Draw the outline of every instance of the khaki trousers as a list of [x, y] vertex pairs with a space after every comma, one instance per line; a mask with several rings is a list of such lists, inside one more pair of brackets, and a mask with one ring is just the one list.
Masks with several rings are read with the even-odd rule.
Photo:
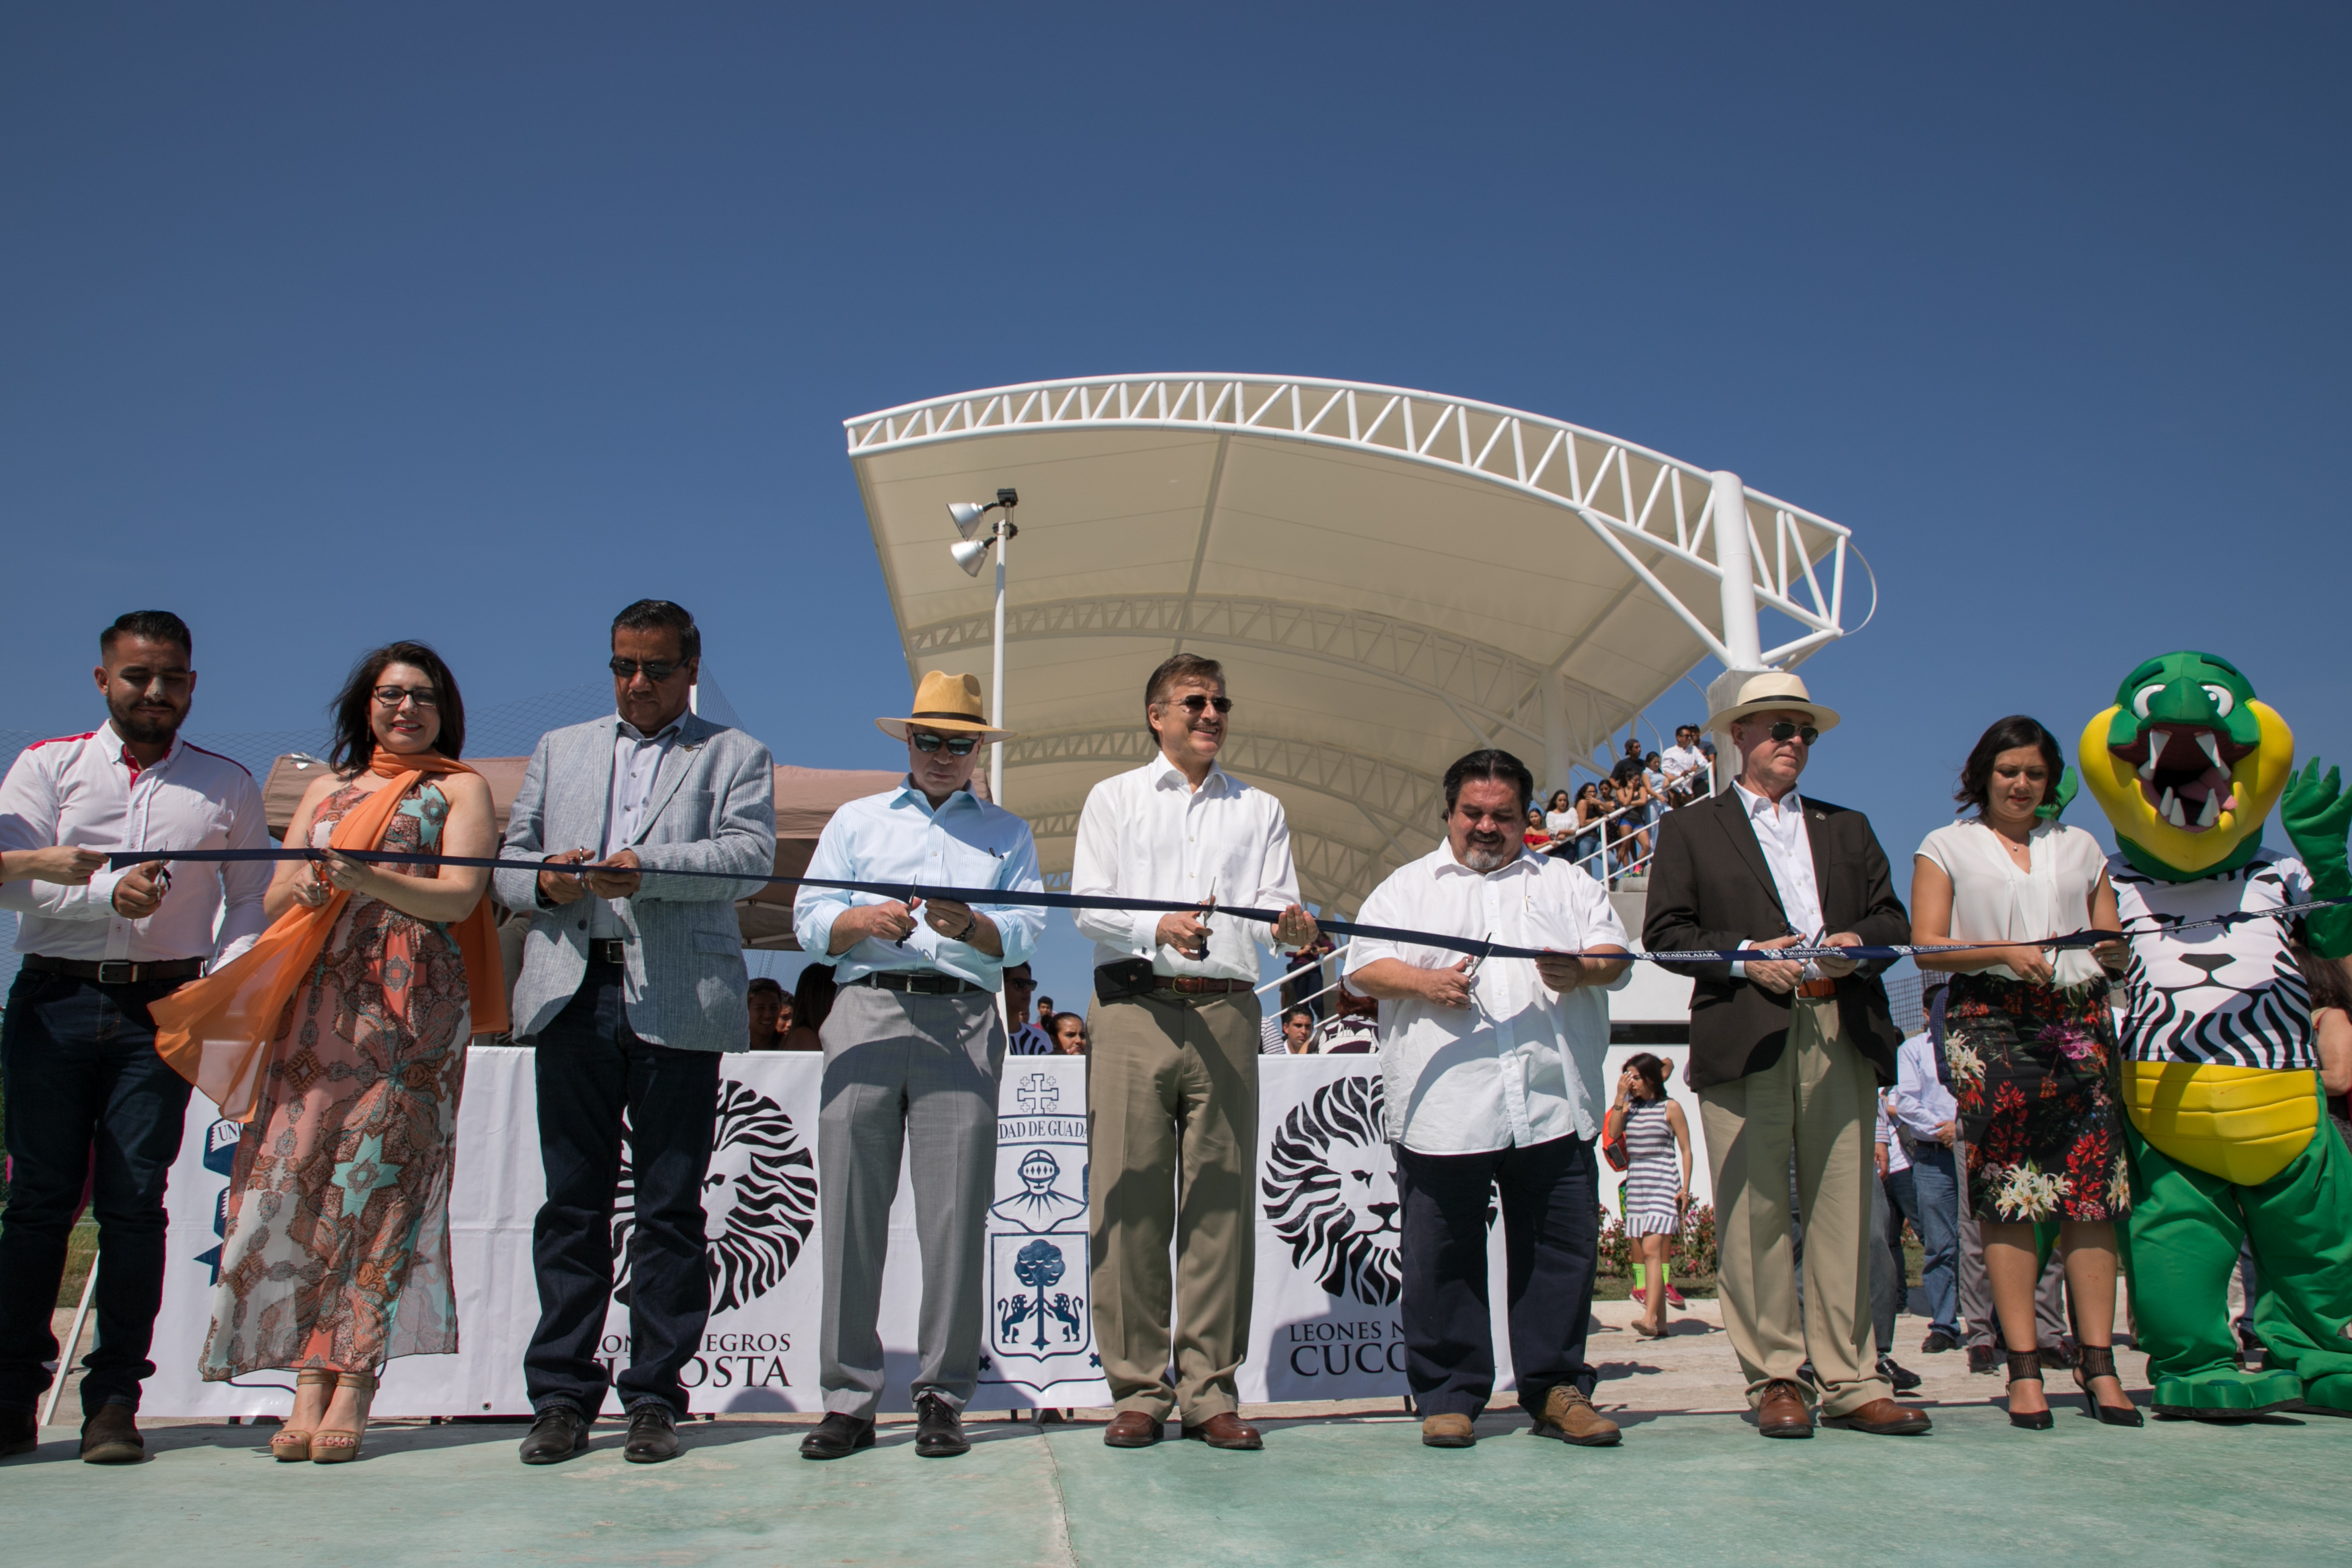
[[[1751, 1407], [1769, 1381], [1795, 1382], [1810, 1401], [1815, 1393], [1799, 1375], [1810, 1359], [1822, 1415], [1838, 1416], [1892, 1393], [1872, 1354], [1869, 1253], [1877, 1243], [1872, 1232], [1876, 1080], [1868, 1061], [1842, 1039], [1835, 1000], [1793, 1000], [1787, 1046], [1771, 1068], [1701, 1092], [1701, 1117], [1715, 1188], [1719, 1259], [1718, 1286], [1725, 1325], [1747, 1377]], [[1803, 1297], [1800, 1302], [1791, 1242], [1790, 1179], [1791, 1146], [1795, 1151], [1796, 1200], [1805, 1231]]]
[[[1171, 999], [1160, 995], [1096, 1003], [1089, 1011], [1090, 1221], [1091, 1285], [1097, 1351], [1114, 1405], [1165, 1421], [1174, 1410], [1191, 1426], [1238, 1408], [1234, 1375], [1247, 1344], [1254, 1273], [1260, 1007], [1246, 992]], [[1171, 1291], [1171, 1241], [1176, 1257]]]

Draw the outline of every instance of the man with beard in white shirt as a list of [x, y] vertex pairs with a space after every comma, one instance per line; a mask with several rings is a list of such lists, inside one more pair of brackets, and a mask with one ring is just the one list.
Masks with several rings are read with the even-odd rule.
[[1260, 943], [1296, 950], [1316, 941], [1317, 925], [1300, 904], [1283, 807], [1271, 795], [1234, 779], [1216, 765], [1232, 705], [1217, 662], [1181, 653], [1161, 663], [1146, 684], [1144, 717], [1160, 751], [1149, 764], [1096, 785], [1081, 814], [1073, 860], [1074, 894], [1281, 910], [1276, 923], [1143, 911], [1076, 910], [1077, 929], [1097, 942], [1097, 1003], [1090, 1012], [1091, 1283], [1097, 1350], [1117, 1411], [1104, 1436], [1108, 1446], [1138, 1449], [1158, 1443], [1169, 1415], [1181, 1411], [1183, 1435], [1223, 1449], [1257, 1450], [1261, 1435], [1240, 1419], [1234, 1375], [1248, 1342], [1253, 1273], [1260, 1009], [1256, 997]]
[[1381, 1001], [1381, 1051], [1402, 1213], [1402, 1323], [1407, 1375], [1428, 1447], [1468, 1448], [1494, 1383], [1486, 1251], [1488, 1207], [1498, 1196], [1507, 1266], [1507, 1321], [1518, 1399], [1537, 1435], [1587, 1448], [1616, 1445], [1621, 1432], [1591, 1404], [1597, 1374], [1584, 1356], [1598, 1245], [1597, 1143], [1610, 1017], [1602, 990], [1622, 987], [1631, 965], [1627, 955], [1626, 934], [1600, 883], [1569, 862], [1526, 852], [1519, 829], [1535, 789], [1531, 772], [1510, 753], [1486, 748], [1459, 758], [1444, 775], [1446, 842], [1394, 873], [1362, 904], [1360, 923], [1559, 953], [1559, 957], [1471, 959], [1454, 950], [1359, 936], [1349, 949], [1348, 977], [1354, 988]]
[[[165, 1182], [179, 1148], [191, 1086], [157, 1055], [151, 1004], [249, 946], [268, 925], [262, 901], [274, 868], [267, 862], [180, 865], [174, 873], [159, 859], [64, 886], [14, 881], [0, 887], [0, 906], [17, 913], [22, 966], [11, 988], [0, 1043], [6, 1079], [10, 1194], [0, 1232], [0, 1454], [27, 1451], [34, 1438], [35, 1406], [59, 1352], [50, 1319], [86, 1183], [100, 1229], [97, 1345], [84, 1360], [81, 1458], [92, 1463], [136, 1463], [144, 1453], [134, 1418], [163, 1290], [166, 1246]], [[0, 787], [0, 851], [54, 844], [111, 852], [270, 848], [261, 793], [242, 766], [179, 738], [196, 682], [189, 628], [169, 611], [126, 613], [100, 634], [97, 682], [110, 717], [95, 732], [39, 742], [21, 753]]]

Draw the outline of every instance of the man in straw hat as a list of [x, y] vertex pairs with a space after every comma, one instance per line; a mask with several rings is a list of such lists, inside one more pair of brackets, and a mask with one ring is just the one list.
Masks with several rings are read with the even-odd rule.
[[1097, 1004], [1090, 1012], [1091, 1283], [1097, 1350], [1117, 1411], [1105, 1434], [1108, 1446], [1134, 1448], [1157, 1444], [1169, 1415], [1181, 1411], [1183, 1435], [1223, 1449], [1257, 1450], [1261, 1436], [1238, 1417], [1234, 1375], [1248, 1342], [1254, 1258], [1260, 1026], [1258, 944], [1302, 949], [1316, 941], [1317, 925], [1300, 905], [1283, 806], [1269, 794], [1232, 779], [1216, 765], [1232, 705], [1217, 662], [1184, 653], [1164, 661], [1146, 681], [1144, 716], [1159, 755], [1093, 788], [1076, 829], [1073, 892], [1182, 904], [1206, 900], [1281, 912], [1275, 924], [1197, 913], [1078, 910], [1076, 926], [1097, 943]]
[[[1716, 1196], [1724, 1322], [1745, 1371], [1761, 1436], [1810, 1437], [1815, 1402], [1827, 1424], [1875, 1434], [1911, 1435], [1928, 1430], [1926, 1414], [1896, 1404], [1869, 1347], [1874, 1123], [1877, 1088], [1894, 1082], [1899, 1039], [1875, 964], [1830, 958], [1676, 965], [1695, 975], [1688, 1081], [1698, 1095]], [[1740, 683], [1735, 702], [1709, 718], [1709, 728], [1727, 735], [1739, 759], [1732, 788], [1664, 819], [1648, 889], [1643, 946], [1653, 950], [1883, 946], [1907, 941], [1908, 918], [1892, 889], [1887, 860], [1864, 814], [1799, 795], [1796, 787], [1818, 737], [1839, 723], [1792, 673], [1759, 672]], [[1801, 1299], [1792, 1253], [1790, 1192], [1791, 1152], [1804, 1239]]]
[[[820, 1032], [824, 1052], [818, 1149], [824, 1247], [819, 1376], [826, 1416], [802, 1444], [803, 1458], [831, 1460], [871, 1446], [886, 1363], [877, 1324], [887, 1237], [903, 1152], [908, 1148], [923, 1281], [913, 1391], [919, 1457], [954, 1457], [969, 1450], [960, 1415], [976, 1385], [982, 1328], [984, 1227], [994, 1180], [999, 1072], [1009, 1044], [995, 1005], [1006, 969], [1026, 962], [1044, 927], [1043, 909], [931, 899], [915, 904], [882, 894], [804, 886], [795, 899], [795, 934], [803, 948], [835, 963], [838, 993]], [[1011, 737], [983, 722], [978, 678], [935, 672], [923, 675], [910, 716], [876, 720], [882, 731], [906, 742], [908, 774], [898, 788], [845, 804], [824, 827], [806, 874], [822, 880], [1040, 892], [1043, 886], [1031, 832], [1024, 820], [973, 795], [971, 786], [982, 745]]]

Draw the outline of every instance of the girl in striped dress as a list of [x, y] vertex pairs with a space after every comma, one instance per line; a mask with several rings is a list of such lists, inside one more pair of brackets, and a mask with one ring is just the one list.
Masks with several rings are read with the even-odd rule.
[[[1622, 1141], [1627, 1158], [1623, 1206], [1625, 1231], [1652, 1285], [1662, 1286], [1666, 1275], [1667, 1261], [1687, 1201], [1691, 1155], [1686, 1119], [1681, 1108], [1669, 1099], [1664, 1084], [1668, 1063], [1653, 1053], [1641, 1052], [1629, 1059], [1617, 1082], [1615, 1099], [1604, 1120], [1603, 1142]], [[1664, 1337], [1667, 1300], [1662, 1287], [1647, 1291], [1643, 1317], [1633, 1327], [1638, 1338]]]

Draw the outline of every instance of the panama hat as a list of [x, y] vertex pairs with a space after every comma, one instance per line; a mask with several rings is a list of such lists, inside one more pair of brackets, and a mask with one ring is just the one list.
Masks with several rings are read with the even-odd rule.
[[1709, 716], [1706, 728], [1727, 735], [1730, 723], [1758, 713], [1795, 709], [1808, 714], [1817, 729], [1824, 732], [1836, 727], [1841, 717], [1836, 712], [1812, 701], [1801, 678], [1790, 672], [1765, 671], [1749, 674], [1738, 685], [1729, 706]]
[[1000, 741], [1013, 737], [1013, 732], [992, 727], [982, 720], [980, 680], [973, 674], [956, 675], [936, 671], [924, 674], [918, 687], [913, 712], [908, 717], [877, 717], [877, 727], [894, 738], [906, 739], [910, 727], [918, 727], [944, 733], [972, 734], [985, 741]]

